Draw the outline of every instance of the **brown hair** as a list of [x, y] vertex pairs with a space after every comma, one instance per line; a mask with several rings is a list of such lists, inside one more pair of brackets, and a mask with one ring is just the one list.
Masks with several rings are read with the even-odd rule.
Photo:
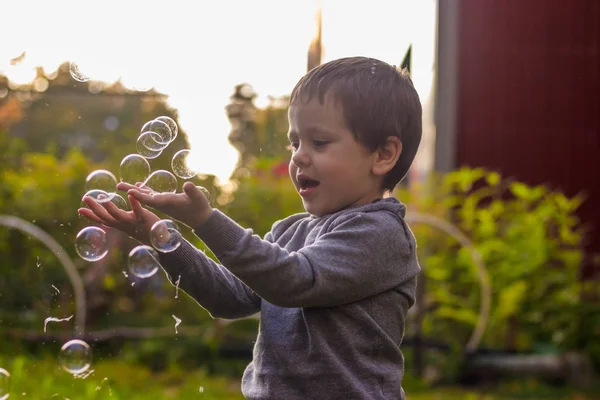
[[356, 139], [368, 149], [374, 151], [383, 146], [388, 136], [396, 136], [402, 141], [402, 152], [396, 164], [385, 177], [383, 183], [383, 190], [393, 190], [406, 174], [418, 150], [422, 132], [422, 109], [419, 97], [406, 71], [376, 59], [363, 57], [350, 57], [334, 60], [316, 67], [309, 71], [295, 86], [290, 96], [290, 105], [299, 102], [308, 102], [316, 95], [322, 105], [328, 95], [341, 104], [348, 127], [353, 133]]

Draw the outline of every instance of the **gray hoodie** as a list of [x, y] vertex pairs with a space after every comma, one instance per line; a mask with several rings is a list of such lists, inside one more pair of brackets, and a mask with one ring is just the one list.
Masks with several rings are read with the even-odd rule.
[[252, 360], [243, 375], [242, 392], [247, 399], [289, 400], [302, 399], [405, 399], [401, 384], [404, 360], [400, 349], [407, 311], [415, 302], [416, 277], [420, 269], [417, 260], [415, 239], [404, 220], [405, 208], [397, 199], [387, 198], [367, 205], [342, 210], [330, 215], [318, 217], [306, 213], [296, 214], [275, 223], [263, 239], [240, 226], [218, 210], [194, 232], [211, 250], [222, 264], [216, 263], [185, 240], [174, 253], [161, 254], [161, 263], [172, 283], [181, 277], [179, 287], [192, 297], [214, 317], [230, 319], [246, 317], [261, 311], [259, 331]]

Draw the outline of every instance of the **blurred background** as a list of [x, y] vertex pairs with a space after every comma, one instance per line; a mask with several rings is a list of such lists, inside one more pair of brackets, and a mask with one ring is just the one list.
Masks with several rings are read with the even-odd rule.
[[[220, 2], [97, 2], [13, 0], [2, 4], [0, 55], [0, 398], [77, 399], [240, 399], [240, 377], [250, 358], [260, 316], [234, 321], [216, 320], [168, 281], [162, 271], [142, 280], [128, 270], [128, 254], [137, 243], [119, 232], [107, 230], [108, 255], [93, 263], [80, 258], [74, 247], [77, 234], [92, 223], [77, 216], [89, 173], [103, 168], [119, 176], [122, 159], [139, 151], [137, 140], [144, 123], [164, 115], [177, 121], [179, 134], [159, 156], [148, 160], [152, 170], [171, 170], [171, 159], [181, 149], [192, 149], [199, 174], [190, 180], [209, 189], [212, 204], [262, 236], [275, 221], [304, 208], [287, 175], [287, 109], [289, 92], [307, 70], [335, 58], [358, 55], [374, 57], [409, 70], [423, 104], [423, 143], [410, 173], [393, 194], [409, 206], [407, 218], [418, 240], [421, 266], [417, 305], [411, 310], [403, 348], [406, 358], [405, 388], [410, 399], [600, 399], [600, 157], [600, 3], [596, 0], [385, 0], [357, 1], [327, 0], [224, 0]], [[91, 365], [83, 374], [65, 371], [60, 347], [76, 337], [90, 345]], [[212, 256], [200, 241], [183, 228], [184, 236]]]

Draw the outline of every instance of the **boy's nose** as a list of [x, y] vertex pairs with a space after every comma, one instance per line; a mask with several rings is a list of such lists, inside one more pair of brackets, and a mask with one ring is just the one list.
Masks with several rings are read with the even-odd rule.
[[310, 164], [310, 159], [309, 155], [307, 151], [303, 149], [303, 146], [300, 146], [293, 154], [291, 158], [292, 162], [297, 166], [301, 167], [306, 166]]

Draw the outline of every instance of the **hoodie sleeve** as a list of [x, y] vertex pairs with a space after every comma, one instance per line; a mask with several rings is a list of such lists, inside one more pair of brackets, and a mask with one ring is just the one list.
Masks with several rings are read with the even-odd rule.
[[340, 217], [329, 231], [323, 234], [312, 244], [297, 251], [289, 251], [252, 233], [250, 229], [245, 229], [216, 209], [209, 220], [195, 230], [196, 234], [209, 246], [225, 267], [263, 299], [273, 304], [284, 307], [331, 307], [360, 300], [392, 289], [412, 279], [419, 271], [416, 255], [416, 245], [414, 237], [401, 217], [388, 211], [350, 213]]
[[260, 311], [261, 299], [246, 285], [225, 268], [213, 260], [182, 237], [181, 244], [177, 250], [169, 253], [160, 253], [160, 262], [170, 281], [174, 285], [178, 283], [179, 288], [191, 297], [210, 313], [213, 318], [220, 318], [231, 319], [247, 317]]

